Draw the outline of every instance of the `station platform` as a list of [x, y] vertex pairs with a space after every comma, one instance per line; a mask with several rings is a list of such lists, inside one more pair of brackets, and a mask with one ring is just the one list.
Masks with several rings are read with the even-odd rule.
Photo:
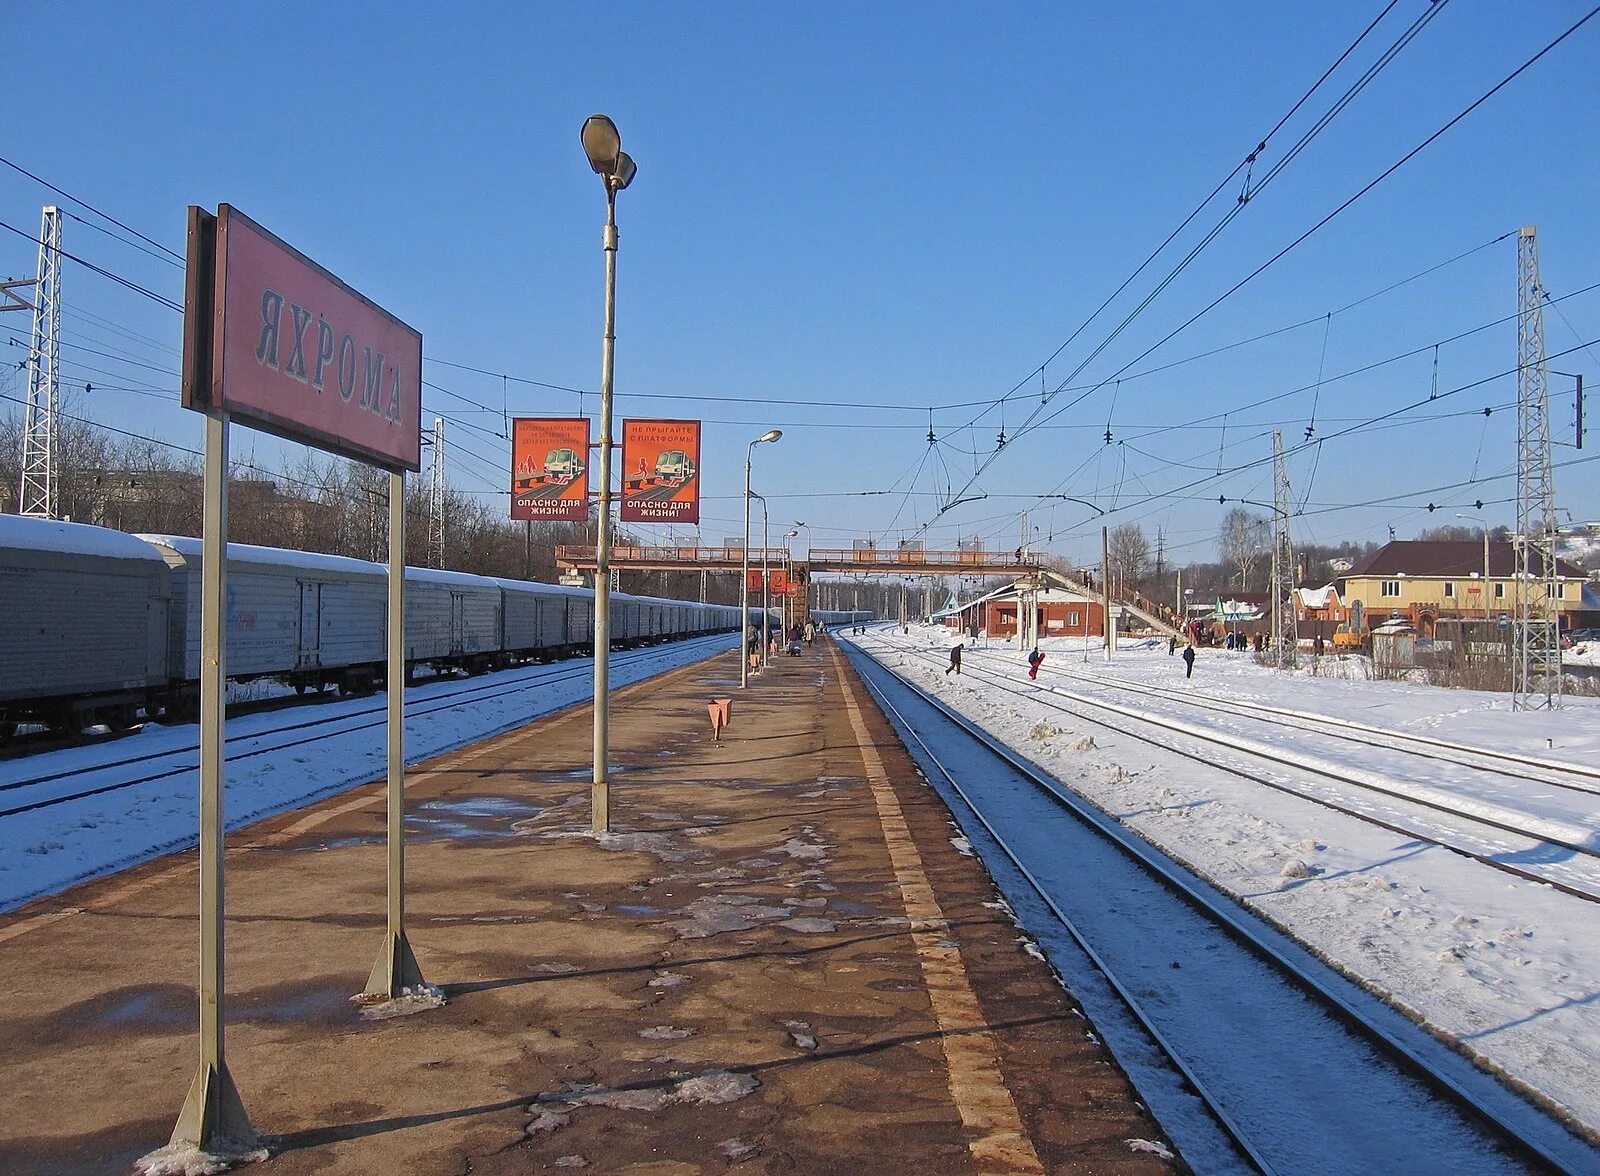
[[[958, 849], [950, 819], [833, 643], [820, 639], [799, 657], [779, 657], [742, 692], [734, 652], [616, 692], [612, 702], [612, 835], [589, 833], [590, 710], [578, 707], [411, 769], [408, 788], [408, 933], [426, 978], [447, 992], [446, 1006], [395, 1020], [364, 1021], [354, 1004], [382, 939], [385, 878], [381, 782], [234, 833], [227, 849], [228, 1063], [257, 1129], [275, 1141], [263, 1173], [514, 1173], [571, 1169], [637, 1173], [1166, 1173], [1181, 1166], [1160, 1156], [1165, 1138], [1047, 965], [1027, 952], [981, 864]], [[0, 956], [9, 996], [1, 1007], [0, 1172], [119, 1173], [167, 1139], [196, 1064], [197, 864], [192, 851], [158, 860], [0, 916]], [[714, 742], [705, 704], [732, 695], [732, 725]]]

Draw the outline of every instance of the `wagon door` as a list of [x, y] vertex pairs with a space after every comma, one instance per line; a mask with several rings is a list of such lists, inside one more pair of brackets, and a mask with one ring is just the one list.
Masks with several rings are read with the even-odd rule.
[[462, 592], [451, 592], [451, 614], [450, 651], [452, 656], [459, 656], [465, 653], [466, 617], [466, 594]]
[[298, 582], [299, 596], [299, 633], [296, 669], [318, 668], [321, 663], [320, 621], [321, 613], [321, 583], [303, 580]]

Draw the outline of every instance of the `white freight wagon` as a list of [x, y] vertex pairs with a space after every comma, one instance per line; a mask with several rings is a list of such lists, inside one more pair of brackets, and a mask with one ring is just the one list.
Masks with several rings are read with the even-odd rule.
[[408, 568], [406, 582], [406, 659], [409, 664], [429, 663], [437, 669], [459, 666], [475, 673], [485, 670], [498, 663], [501, 640], [502, 587], [495, 579], [462, 573], [429, 569]]
[[102, 722], [118, 728], [134, 721], [140, 708], [150, 705], [167, 682], [167, 607], [171, 578], [158, 550], [133, 536], [92, 526], [0, 514], [0, 735], [10, 736], [17, 722], [35, 721], [70, 730]]
[[[384, 566], [352, 558], [232, 543], [228, 545], [225, 672], [229, 679], [242, 680], [272, 675], [303, 689], [330, 683], [369, 689], [384, 659], [387, 576]], [[198, 679], [201, 641], [201, 540], [192, 537], [142, 536], [162, 554], [172, 571], [172, 620], [169, 640], [171, 675], [188, 683]]]

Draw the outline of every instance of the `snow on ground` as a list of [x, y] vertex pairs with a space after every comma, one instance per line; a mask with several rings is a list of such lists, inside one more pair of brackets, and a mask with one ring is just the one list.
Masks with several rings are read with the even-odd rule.
[[[1191, 683], [1163, 641], [1122, 648], [1108, 667], [1099, 644], [1061, 637], [1040, 642], [1047, 658], [1037, 686], [1027, 681], [1023, 650], [985, 637], [965, 643], [963, 676], [945, 675], [943, 654], [957, 639], [947, 628], [878, 626], [853, 641], [907, 679], [937, 695], [1335, 965], [1478, 1059], [1538, 1092], [1594, 1132], [1600, 1132], [1600, 906], [1511, 876], [1434, 845], [1397, 834], [1097, 726], [1072, 712], [1047, 707], [1054, 668], [1105, 675], [1228, 699], [1292, 708], [1449, 740], [1587, 765], [1600, 764], [1600, 699], [1570, 698], [1561, 712], [1512, 712], [1507, 696], [1367, 679], [1353, 659], [1324, 658], [1319, 670], [1281, 674], [1256, 664], [1252, 655], [1200, 648]], [[1396, 757], [1379, 749], [1347, 743], [1339, 753], [1311, 733], [1280, 729], [1275, 737], [1318, 759], [1333, 758], [1386, 775]], [[1106, 690], [1108, 700], [1232, 732], [1237, 719]], [[1581, 813], [1554, 789], [1529, 786], [1514, 802], [1530, 813], [1557, 811], [1595, 827], [1600, 797]], [[1472, 772], [1438, 763], [1430, 786], [1446, 792], [1472, 785]], [[992, 669], [1013, 676], [1025, 695], [1003, 694], [973, 672]], [[1062, 689], [1102, 696], [1095, 688], [1057, 678]], [[1541, 859], [1578, 858], [1572, 851], [1542, 847]], [[1220, 758], [1215, 745], [1196, 743], [1196, 751], [1212, 763]], [[938, 652], [937, 662], [907, 655]]]
[[[46, 787], [54, 794], [76, 793], [183, 765], [186, 769], [162, 779], [0, 819], [0, 912], [77, 882], [196, 844], [198, 815], [197, 725], [148, 726], [137, 734], [118, 740], [0, 762], [0, 809], [39, 799], [40, 788], [7, 788], [16, 782], [69, 771], [75, 775]], [[406, 755], [411, 763], [514, 727], [592, 697], [592, 659], [577, 659], [552, 665], [532, 666], [468, 680], [445, 679], [407, 689]], [[382, 724], [340, 735], [328, 723], [300, 734], [313, 741], [229, 763], [225, 779], [224, 809], [229, 830], [382, 776], [385, 769], [385, 739]], [[383, 710], [383, 695], [235, 717], [226, 723], [230, 758], [258, 743], [274, 745], [297, 736], [265, 734], [298, 723]], [[683, 642], [611, 656], [612, 690], [735, 647], [733, 636]], [[505, 690], [477, 692], [467, 704], [432, 714], [414, 714], [459, 690], [502, 682]], [[179, 750], [188, 754], [141, 765], [106, 766], [113, 761]], [[575, 672], [558, 683], [547, 680], [565, 668]], [[537, 688], [518, 690], [518, 684], [538, 681]]]

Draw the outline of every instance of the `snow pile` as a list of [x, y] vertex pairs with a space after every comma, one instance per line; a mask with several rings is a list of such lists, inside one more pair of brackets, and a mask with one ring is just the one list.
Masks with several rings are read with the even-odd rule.
[[360, 1007], [360, 1015], [364, 1020], [376, 1021], [411, 1015], [441, 1007], [446, 1003], [446, 997], [441, 989], [431, 984], [424, 983], [417, 986], [403, 988], [399, 996], [389, 999], [380, 994], [361, 993], [349, 999]]
[[264, 1162], [271, 1156], [267, 1148], [256, 1145], [237, 1145], [227, 1140], [218, 1140], [213, 1145], [214, 1150], [201, 1150], [196, 1144], [185, 1142], [168, 1144], [139, 1158], [133, 1167], [137, 1176], [215, 1176], [243, 1165]]

